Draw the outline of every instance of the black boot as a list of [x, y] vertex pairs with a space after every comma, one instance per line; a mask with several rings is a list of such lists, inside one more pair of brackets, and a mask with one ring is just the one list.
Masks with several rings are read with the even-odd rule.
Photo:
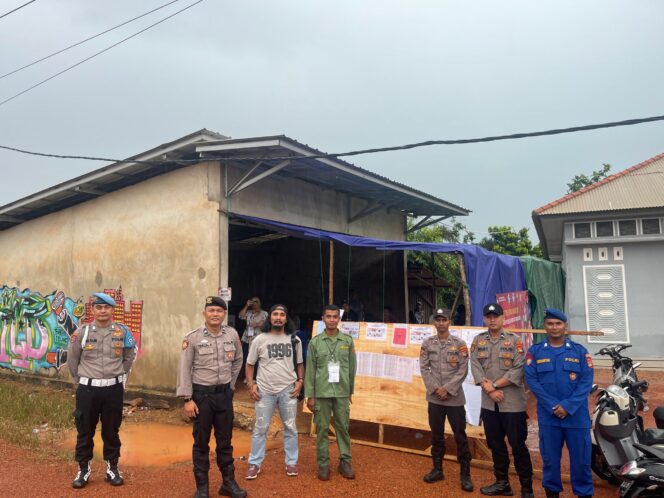
[[439, 481], [444, 480], [444, 476], [442, 466], [442, 457], [438, 456], [432, 456], [433, 466], [432, 470], [427, 474], [423, 478], [424, 481], [428, 483], [433, 483]]
[[471, 479], [470, 474], [470, 461], [460, 461], [460, 477], [461, 489], [467, 492], [471, 492], [475, 489]]
[[507, 474], [496, 474], [496, 482], [491, 485], [480, 488], [481, 494], [489, 496], [513, 496], [513, 492], [509, 483]]
[[546, 498], [559, 498], [559, 493], [554, 491], [551, 491], [545, 488]]
[[80, 489], [86, 486], [89, 480], [91, 473], [91, 466], [89, 462], [85, 463], [79, 463], [79, 469], [72, 483], [72, 488]]
[[520, 479], [521, 489], [521, 498], [534, 498], [534, 494], [532, 484], [532, 478], [524, 478]]
[[239, 486], [235, 480], [234, 473], [235, 468], [233, 464], [232, 464], [222, 469], [222, 475], [223, 481], [221, 486], [219, 489], [219, 495], [225, 496], [229, 496], [232, 498], [244, 498], [247, 496], [247, 492], [239, 487]]
[[193, 498], [209, 498], [209, 490], [208, 473], [206, 472], [194, 471], [194, 475], [196, 484], [196, 492]]
[[113, 486], [121, 486], [124, 482], [124, 481], [118, 469], [118, 464], [117, 460], [113, 461], [107, 461], [107, 468], [106, 472], [105, 481], [110, 483]]

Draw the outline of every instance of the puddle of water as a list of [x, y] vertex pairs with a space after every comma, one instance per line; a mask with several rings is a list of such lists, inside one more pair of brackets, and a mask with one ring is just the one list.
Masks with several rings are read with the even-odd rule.
[[[164, 466], [176, 463], [191, 461], [193, 439], [191, 426], [186, 426], [152, 423], [122, 425], [120, 431], [120, 436], [122, 444], [121, 453], [121, 465], [126, 466]], [[238, 429], [234, 429], [232, 442], [234, 450], [234, 457], [248, 456], [251, 448], [251, 433]], [[94, 458], [98, 461], [103, 461], [103, 444], [100, 433], [100, 425], [98, 425], [94, 440]], [[65, 449], [74, 451], [76, 440], [75, 433], [64, 442]], [[277, 439], [271, 440], [268, 436], [267, 449], [272, 449], [281, 445], [281, 434]], [[213, 453], [216, 445], [213, 433], [210, 442], [210, 449]]]

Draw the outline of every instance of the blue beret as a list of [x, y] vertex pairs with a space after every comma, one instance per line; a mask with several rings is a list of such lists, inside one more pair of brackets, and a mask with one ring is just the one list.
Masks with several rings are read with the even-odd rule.
[[106, 293], [98, 292], [99, 293], [94, 293], [92, 294], [93, 298], [93, 304], [105, 304], [114, 307], [116, 306], [116, 303], [114, 299]]
[[568, 319], [564, 312], [560, 310], [553, 308], [546, 308], [545, 311], [544, 319], [551, 318], [560, 320], [564, 322], [568, 322]]

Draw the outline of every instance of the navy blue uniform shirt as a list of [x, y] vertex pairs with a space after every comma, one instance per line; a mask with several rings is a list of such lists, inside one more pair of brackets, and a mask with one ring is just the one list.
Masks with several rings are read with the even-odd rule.
[[[593, 384], [593, 368], [592, 359], [585, 347], [566, 338], [564, 344], [559, 347], [553, 347], [545, 340], [532, 346], [529, 350], [526, 358], [525, 375], [528, 386], [537, 399], [538, 425], [543, 426], [557, 426], [571, 428], [591, 428], [591, 423], [588, 407], [588, 398]], [[569, 413], [564, 419], [558, 418], [553, 412], [553, 408], [559, 404]]]

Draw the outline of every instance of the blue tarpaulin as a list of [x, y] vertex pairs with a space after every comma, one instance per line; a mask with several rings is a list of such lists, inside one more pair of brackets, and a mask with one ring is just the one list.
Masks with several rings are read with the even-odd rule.
[[471, 304], [471, 326], [483, 326], [482, 309], [486, 303], [494, 302], [497, 293], [527, 290], [524, 270], [520, 258], [495, 253], [474, 245], [442, 243], [430, 243], [384, 240], [367, 237], [351, 235], [300, 226], [253, 217], [233, 214], [233, 216], [254, 223], [270, 227], [279, 232], [289, 235], [319, 240], [333, 240], [354, 247], [374, 248], [378, 250], [388, 250], [403, 251], [407, 250], [427, 252], [458, 253], [463, 254]]

